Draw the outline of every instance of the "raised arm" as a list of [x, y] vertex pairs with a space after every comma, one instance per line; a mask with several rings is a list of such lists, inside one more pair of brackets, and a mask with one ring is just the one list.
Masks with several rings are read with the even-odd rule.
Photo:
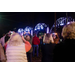
[[31, 44], [27, 41], [25, 40], [23, 36], [22, 35], [22, 39], [25, 43], [25, 48], [27, 53], [31, 48]]

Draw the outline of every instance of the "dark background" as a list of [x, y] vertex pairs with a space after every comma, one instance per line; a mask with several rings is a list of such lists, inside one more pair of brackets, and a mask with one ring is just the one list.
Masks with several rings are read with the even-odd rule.
[[[14, 30], [15, 27], [17, 31], [18, 28], [25, 28], [27, 26], [33, 27], [34, 28], [37, 23], [45, 23], [46, 24], [51, 28], [54, 23], [55, 19], [55, 12], [0, 12], [0, 37], [2, 37], [2, 34], [5, 33], [6, 33], [10, 30]], [[66, 12], [56, 12], [56, 19], [57, 19], [61, 17], [66, 17]], [[75, 19], [75, 13], [73, 12], [67, 12], [68, 16], [69, 16]]]

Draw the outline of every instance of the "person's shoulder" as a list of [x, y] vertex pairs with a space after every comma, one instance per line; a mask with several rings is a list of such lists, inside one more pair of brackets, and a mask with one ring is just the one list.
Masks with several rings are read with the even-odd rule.
[[4, 39], [6, 37], [4, 36], [0, 38], [0, 39]]
[[64, 45], [64, 42], [59, 42], [61, 43], [55, 44], [58, 46]]
[[1, 37], [0, 39], [2, 40], [4, 37]]
[[40, 39], [38, 37], [35, 38]]
[[63, 43], [65, 42], [61, 42], [57, 44], [56, 43], [55, 48], [63, 48], [65, 44]]
[[3, 41], [4, 37], [2, 37], [1, 36], [0, 41]]
[[31, 37], [34, 38], [34, 37], [35, 36]]

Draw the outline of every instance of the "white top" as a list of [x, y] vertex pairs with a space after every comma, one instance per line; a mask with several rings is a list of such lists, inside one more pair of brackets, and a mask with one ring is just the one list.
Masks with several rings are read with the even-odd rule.
[[6, 52], [7, 62], [27, 62], [27, 57], [25, 47], [25, 43], [21, 44], [23, 45], [13, 46], [11, 46], [7, 45]]

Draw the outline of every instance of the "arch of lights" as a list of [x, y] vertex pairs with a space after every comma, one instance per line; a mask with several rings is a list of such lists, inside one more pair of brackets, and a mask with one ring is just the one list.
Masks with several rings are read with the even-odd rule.
[[48, 34], [49, 30], [49, 26], [48, 28], [47, 25], [44, 23], [39, 23], [35, 26], [34, 31], [34, 32], [38, 31], [37, 32], [44, 30], [48, 30], [46, 31]]
[[25, 33], [30, 33], [33, 37], [33, 29], [34, 28], [30, 27], [27, 26], [24, 30]]
[[[41, 31], [46, 31], [44, 32], [49, 33], [49, 27], [44, 23], [39, 23], [35, 26], [34, 31], [35, 32], [39, 33], [37, 32]], [[24, 29], [23, 28], [19, 28], [18, 30], [18, 32], [21, 36], [22, 35], [25, 33], [31, 32], [30, 33], [33, 37], [33, 28], [28, 26]]]
[[22, 35], [23, 35], [24, 30], [21, 28], [19, 28], [18, 31], [19, 34]]
[[18, 33], [21, 35], [23, 35], [25, 33], [31, 33], [32, 36], [33, 34], [33, 28], [32, 27], [28, 27], [28, 25], [25, 29], [21, 28], [18, 29]]
[[[75, 20], [70, 17], [66, 18], [67, 17], [61, 17], [56, 20], [56, 31], [61, 28], [65, 25], [71, 23], [69, 22], [73, 21]], [[55, 24], [55, 23], [54, 23], [50, 30], [50, 32], [54, 32]]]
[[27, 26], [24, 30], [24, 32], [30, 32], [33, 28]]

